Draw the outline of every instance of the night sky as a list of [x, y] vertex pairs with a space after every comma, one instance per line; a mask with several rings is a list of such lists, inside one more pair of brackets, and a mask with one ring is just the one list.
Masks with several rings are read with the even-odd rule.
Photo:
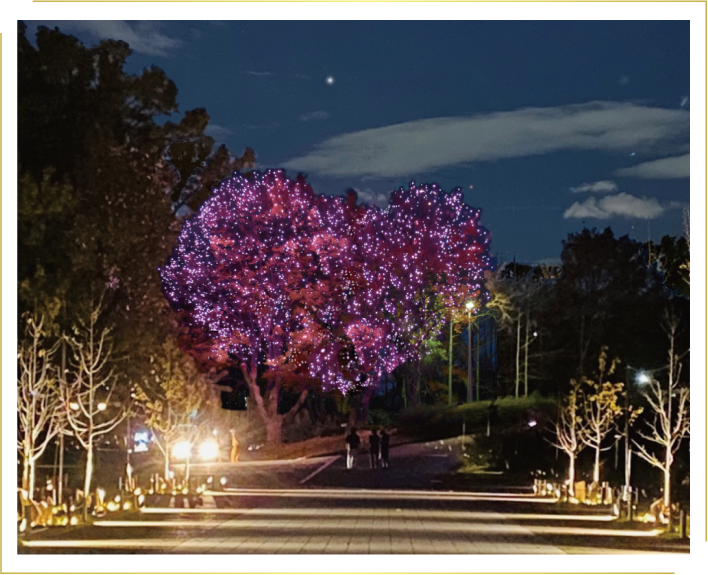
[[[40, 22], [55, 26], [91, 45], [104, 38], [123, 39], [134, 49], [127, 71], [136, 72], [153, 63], [163, 69], [179, 88], [180, 112], [205, 106], [213, 122], [208, 132], [239, 155], [247, 145], [256, 151], [260, 169], [286, 167], [291, 176], [305, 171], [316, 192], [338, 195], [355, 188], [361, 200], [385, 205], [390, 191], [412, 180], [438, 183], [446, 190], [461, 186], [469, 204], [482, 209], [482, 224], [492, 232], [492, 250], [502, 261], [557, 262], [567, 233], [611, 226], [617, 236], [627, 234], [641, 241], [681, 234], [682, 208], [689, 205], [689, 21], [387, 22], [72, 22]], [[31, 37], [38, 22], [28, 22]]]

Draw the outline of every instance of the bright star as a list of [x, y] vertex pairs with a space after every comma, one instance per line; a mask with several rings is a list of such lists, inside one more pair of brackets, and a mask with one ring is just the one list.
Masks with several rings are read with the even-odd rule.
[[326, 79], [326, 83], [330, 85], [334, 84], [335, 80], [333, 76], [328, 76]]

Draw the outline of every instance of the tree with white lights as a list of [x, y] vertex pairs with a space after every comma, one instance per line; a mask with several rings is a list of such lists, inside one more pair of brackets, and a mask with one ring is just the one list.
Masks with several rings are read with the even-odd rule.
[[22, 459], [22, 489], [26, 491], [29, 497], [33, 499], [35, 480], [36, 462], [42, 455], [51, 441], [61, 430], [63, 423], [58, 407], [60, 401], [56, 385], [56, 367], [51, 363], [57, 347], [48, 348], [45, 343], [44, 318], [28, 316], [26, 320], [26, 341], [19, 346], [18, 355], [17, 399], [18, 425], [17, 447]]
[[574, 380], [571, 383], [571, 390], [563, 400], [559, 408], [557, 421], [552, 427], [555, 439], [551, 444], [560, 449], [569, 457], [568, 478], [568, 488], [570, 496], [574, 495], [576, 463], [577, 457], [586, 445], [580, 439], [580, 429], [582, 421], [581, 408], [578, 403], [580, 398], [580, 383]]
[[88, 515], [88, 499], [90, 494], [93, 472], [95, 443], [98, 438], [109, 433], [127, 417], [129, 400], [115, 396], [116, 379], [112, 365], [112, 347], [109, 328], [99, 329], [99, 320], [102, 310], [102, 299], [89, 307], [87, 317], [79, 317], [71, 336], [67, 336], [67, 341], [71, 350], [70, 366], [61, 383], [61, 408], [67, 419], [68, 429], [86, 451], [87, 455], [84, 480], [84, 520]]
[[668, 513], [671, 505], [671, 473], [674, 457], [684, 438], [690, 435], [690, 385], [681, 381], [682, 359], [690, 352], [687, 350], [680, 355], [675, 349], [678, 326], [678, 317], [668, 314], [664, 328], [669, 340], [669, 363], [667, 367], [668, 380], [665, 385], [653, 378], [649, 379], [643, 392], [654, 415], [653, 421], [648, 422], [649, 433], [639, 430], [638, 435], [659, 449], [659, 454], [634, 440], [639, 456], [663, 473], [663, 504]]

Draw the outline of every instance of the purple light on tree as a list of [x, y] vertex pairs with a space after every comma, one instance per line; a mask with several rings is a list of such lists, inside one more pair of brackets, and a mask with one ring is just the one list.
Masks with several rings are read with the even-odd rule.
[[[301, 393], [291, 413], [298, 409], [310, 388], [339, 389], [344, 392], [359, 384], [366, 386], [379, 382], [383, 371], [390, 372], [403, 361], [419, 359], [422, 342], [441, 328], [447, 304], [481, 293], [482, 270], [490, 266], [487, 231], [478, 226], [479, 211], [464, 205], [459, 190], [447, 194], [435, 185], [414, 186], [394, 192], [388, 210], [355, 205], [355, 196], [333, 197], [316, 195], [303, 179], [288, 180], [283, 171], [269, 171], [247, 178], [238, 174], [221, 183], [196, 216], [185, 222], [176, 248], [161, 272], [164, 293], [174, 309], [182, 313], [185, 332], [181, 345], [206, 368], [239, 367], [267, 427], [270, 441], [280, 438], [283, 417], [277, 414], [278, 391], [284, 387]], [[262, 375], [269, 383], [262, 395], [255, 380]]]

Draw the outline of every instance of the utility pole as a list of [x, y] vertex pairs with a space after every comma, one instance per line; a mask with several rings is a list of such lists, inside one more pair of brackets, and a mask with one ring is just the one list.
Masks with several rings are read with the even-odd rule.
[[472, 400], [472, 354], [471, 317], [471, 308], [468, 308], [468, 390], [467, 399], [469, 404]]
[[449, 406], [452, 406], [452, 367], [453, 337], [453, 322], [451, 318], [449, 329], [450, 327], [449, 344], [449, 362], [448, 369], [449, 373], [448, 382], [448, 402]]
[[476, 363], [475, 361], [476, 368], [476, 378], [475, 382], [476, 386], [476, 402], [480, 402], [480, 367], [479, 363], [480, 339], [480, 323], [479, 320], [476, 324], [476, 330], [477, 334], [476, 343]]
[[528, 359], [529, 337], [529, 328], [530, 324], [528, 310], [527, 311], [527, 319], [525, 329], [525, 340], [524, 351], [525, 355], [524, 364], [524, 397], [528, 397]]

